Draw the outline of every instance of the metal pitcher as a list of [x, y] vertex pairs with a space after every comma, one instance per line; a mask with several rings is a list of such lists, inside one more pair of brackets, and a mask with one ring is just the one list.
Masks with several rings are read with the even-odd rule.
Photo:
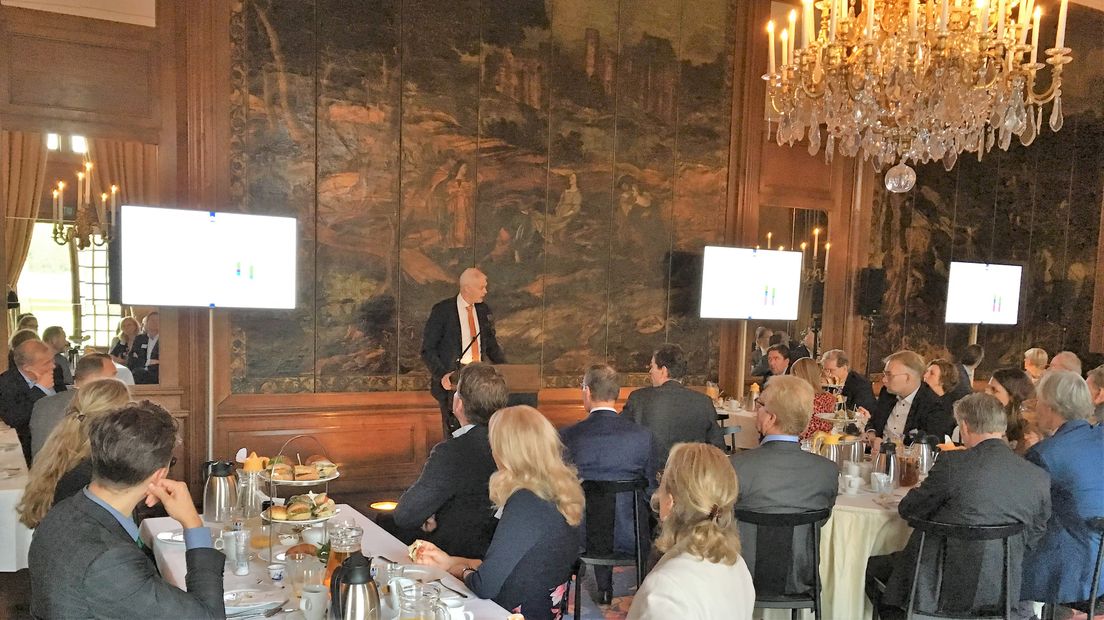
[[924, 435], [917, 444], [918, 455], [919, 459], [919, 471], [922, 476], [926, 476], [929, 470], [934, 464], [937, 453], [935, 447], [939, 439], [931, 435]]
[[896, 444], [886, 441], [881, 444], [880, 452], [874, 465], [874, 472], [887, 474], [889, 478], [891, 486], [895, 489], [899, 484], [899, 467], [898, 458], [896, 452]]
[[378, 588], [371, 575], [371, 559], [364, 556], [359, 552], [355, 552], [334, 571], [330, 583], [331, 595], [330, 618], [337, 620], [381, 620], [382, 614]]
[[237, 506], [237, 484], [233, 473], [234, 465], [228, 461], [210, 461], [204, 463], [202, 467], [202, 473], [205, 479], [203, 498], [203, 520], [209, 523], [223, 523], [229, 520], [231, 509]]

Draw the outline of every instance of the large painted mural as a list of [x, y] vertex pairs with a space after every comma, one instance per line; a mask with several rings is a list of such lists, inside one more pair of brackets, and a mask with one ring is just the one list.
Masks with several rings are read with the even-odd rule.
[[299, 308], [293, 312], [235, 312], [232, 321], [232, 389], [238, 393], [425, 389], [427, 376], [419, 356], [422, 326], [433, 302], [456, 294], [456, 278], [465, 267], [476, 264], [488, 274], [499, 339], [511, 362], [540, 364], [545, 386], [573, 386], [588, 363], [608, 360], [641, 382], [653, 347], [665, 341], [679, 342], [691, 353], [691, 372], [698, 381], [717, 373], [717, 326], [696, 319], [694, 256], [723, 230], [730, 126], [731, 8], [728, 0], [242, 0], [235, 5], [232, 24], [232, 192], [242, 212], [299, 216]]
[[[1056, 134], [1048, 129], [1027, 149], [1016, 143], [1005, 153], [996, 148], [979, 163], [975, 156], [963, 156], [949, 173], [939, 163], [919, 168], [916, 187], [908, 194], [894, 195], [882, 190], [876, 192], [871, 235], [870, 265], [886, 268], [888, 284], [883, 316], [876, 325], [870, 358], [878, 360], [898, 348], [913, 348], [929, 358], [960, 352], [968, 341], [969, 327], [943, 324], [949, 263], [956, 260], [1024, 265], [1019, 326], [981, 326], [978, 340], [988, 349], [982, 371], [1022, 364], [1022, 351], [1039, 345], [1053, 354], [1064, 349], [1075, 351], [1094, 366], [1102, 361], [1099, 355], [1088, 355], [1098, 237], [1104, 185], [1104, 13], [1070, 4], [1067, 46], [1073, 48], [1074, 63], [1067, 66], [1063, 88], [1064, 128]], [[1043, 40], [1053, 36], [1055, 11], [1047, 11], [1053, 17], [1044, 23]], [[1052, 109], [1047, 105], [1043, 122]], [[874, 360], [872, 370], [882, 369]]]

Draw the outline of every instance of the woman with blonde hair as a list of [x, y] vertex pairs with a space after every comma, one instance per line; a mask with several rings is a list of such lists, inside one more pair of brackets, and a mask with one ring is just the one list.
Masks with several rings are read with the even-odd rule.
[[127, 361], [136, 338], [140, 331], [140, 326], [135, 318], [128, 316], [122, 318], [118, 325], [116, 334], [111, 343], [110, 354], [113, 360], [119, 364], [126, 365]]
[[584, 495], [575, 469], [563, 461], [564, 449], [556, 430], [538, 410], [528, 406], [501, 408], [489, 421], [489, 440], [493, 457], [498, 468], [489, 481], [489, 497], [502, 516], [483, 560], [450, 556], [431, 543], [419, 540], [413, 544], [416, 563], [436, 566], [461, 579], [479, 598], [489, 598], [514, 613], [522, 613], [527, 620], [559, 618], [573, 565], [578, 556], [580, 539], [579, 526], [583, 517]]
[[747, 566], [740, 554], [740, 541], [733, 508], [740, 491], [736, 473], [726, 456], [716, 447], [698, 443], [682, 443], [675, 446], [669, 455], [659, 487], [652, 499], [653, 508], [658, 510], [661, 525], [655, 548], [664, 555], [645, 579], [634, 598], [628, 614], [628, 619], [652, 619], [693, 618], [699, 620], [751, 620], [755, 599], [753, 580]]
[[800, 439], [806, 439], [819, 431], [832, 432], [833, 424], [826, 420], [820, 419], [816, 414], [833, 413], [836, 407], [836, 397], [823, 389], [823, 371], [817, 362], [809, 357], [804, 357], [795, 361], [790, 370], [790, 374], [798, 377], [810, 384], [814, 391], [812, 416], [806, 428], [800, 435]]
[[29, 480], [18, 510], [21, 522], [29, 528], [35, 529], [53, 505], [83, 489], [91, 480], [89, 430], [91, 421], [130, 402], [129, 388], [114, 377], [91, 381], [78, 389], [61, 423], [53, 430], [35, 459], [29, 474]]

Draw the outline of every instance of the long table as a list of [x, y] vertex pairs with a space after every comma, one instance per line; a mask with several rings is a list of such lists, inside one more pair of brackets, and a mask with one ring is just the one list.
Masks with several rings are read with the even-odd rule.
[[[145, 543], [152, 546], [157, 564], [162, 576], [171, 583], [184, 590], [186, 571], [185, 548], [183, 544], [169, 543], [157, 538], [159, 533], [181, 529], [175, 520], [165, 517], [144, 520], [140, 529], [140, 536]], [[352, 517], [364, 531], [362, 550], [365, 556], [384, 556], [401, 562], [407, 559], [407, 547], [368, 518], [348, 505], [338, 505], [339, 517], [345, 519]], [[251, 573], [245, 576], [236, 576], [228, 567], [224, 574], [224, 586], [227, 591], [246, 588], [271, 589], [285, 588], [288, 598], [293, 598], [286, 579], [279, 585], [273, 583], [268, 577], [267, 562], [255, 557], [251, 562]], [[446, 586], [467, 595], [465, 610], [472, 612], [476, 620], [500, 620], [508, 617], [509, 613], [492, 601], [478, 598], [459, 580], [441, 570], [441, 579]], [[289, 619], [302, 617], [300, 611], [273, 616]], [[293, 600], [285, 604], [285, 608], [298, 606], [298, 602]]]
[[28, 553], [32, 535], [32, 531], [19, 522], [16, 508], [21, 500], [28, 481], [28, 473], [20, 442], [15, 430], [0, 422], [0, 572], [15, 572], [28, 566]]

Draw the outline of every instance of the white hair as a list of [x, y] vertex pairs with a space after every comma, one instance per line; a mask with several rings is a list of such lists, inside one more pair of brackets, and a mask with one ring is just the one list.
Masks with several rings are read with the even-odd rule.
[[1094, 407], [1089, 389], [1086, 381], [1077, 374], [1070, 371], [1051, 371], [1044, 374], [1036, 386], [1037, 399], [1052, 409], [1064, 419], [1068, 421], [1083, 419], [1090, 419], [1094, 414]]
[[1077, 373], [1078, 375], [1082, 374], [1082, 365], [1081, 361], [1075, 353], [1068, 351], [1061, 351], [1054, 356], [1050, 362], [1051, 369], [1062, 370], [1066, 370]]
[[462, 287], [474, 284], [481, 279], [485, 279], [486, 275], [480, 270], [474, 267], [469, 267], [462, 272], [459, 279], [459, 285]]

